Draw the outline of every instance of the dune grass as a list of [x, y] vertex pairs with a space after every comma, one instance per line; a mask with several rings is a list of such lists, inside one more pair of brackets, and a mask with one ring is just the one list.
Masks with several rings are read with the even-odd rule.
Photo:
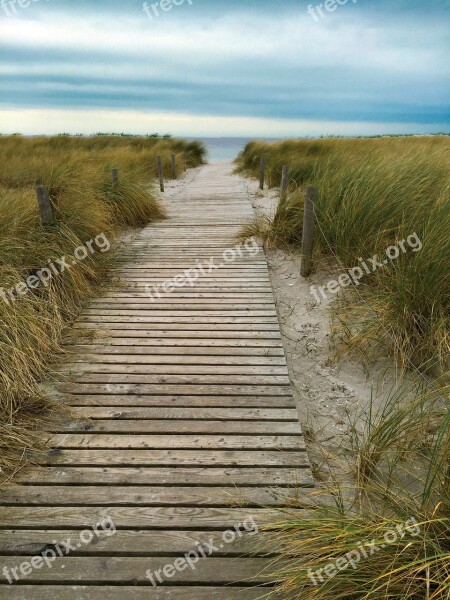
[[359, 259], [368, 259], [376, 255], [383, 257], [388, 247], [415, 233], [423, 244], [420, 252], [407, 252], [389, 265], [362, 279], [356, 293], [348, 294], [340, 312], [341, 325], [347, 348], [361, 347], [366, 350], [382, 344], [392, 352], [403, 366], [420, 366], [423, 370], [442, 372], [447, 370], [450, 347], [449, 323], [450, 286], [450, 136], [414, 138], [290, 140], [271, 144], [256, 141], [249, 143], [237, 160], [239, 171], [257, 178], [259, 170], [259, 156], [265, 156], [268, 165], [266, 181], [269, 186], [279, 186], [283, 164], [291, 167], [289, 194], [279, 205], [273, 220], [261, 217], [246, 225], [242, 236], [260, 234], [269, 245], [301, 248], [304, 188], [308, 183], [318, 187], [315, 263], [319, 267], [322, 256], [333, 257], [343, 270], [359, 266]]
[[[27, 450], [39, 446], [39, 430], [57, 408], [41, 395], [38, 384], [47, 372], [52, 357], [58, 350], [63, 328], [75, 318], [81, 306], [92, 294], [95, 286], [105, 274], [112, 252], [107, 251], [114, 237], [124, 228], [141, 227], [150, 222], [164, 217], [164, 208], [149, 188], [156, 174], [155, 158], [159, 153], [163, 158], [165, 168], [169, 169], [171, 152], [176, 153], [178, 173], [184, 172], [184, 152], [188, 152], [188, 164], [193, 167], [204, 162], [204, 150], [200, 143], [168, 139], [100, 136], [89, 138], [58, 137], [25, 139], [20, 136], [0, 137], [0, 238], [0, 288], [3, 292], [0, 302], [0, 433], [2, 437], [2, 449], [0, 453], [0, 480], [6, 478], [19, 465]], [[7, 292], [52, 263], [63, 257], [73, 257], [75, 249], [85, 246], [90, 240], [92, 249], [83, 260], [76, 260], [76, 265], [53, 277], [49, 283], [30, 290], [25, 295], [15, 294], [13, 299]], [[40, 223], [35, 188], [37, 184], [47, 185], [54, 209], [55, 223], [45, 228]], [[119, 184], [112, 185], [111, 167], [119, 167]]]
[[[351, 478], [346, 486], [332, 481], [313, 493], [303, 514], [284, 511], [269, 529], [275, 530], [275, 542], [281, 546], [281, 559], [273, 564], [273, 577], [290, 599], [307, 600], [381, 600], [442, 600], [450, 598], [450, 416], [448, 400], [448, 379], [450, 296], [450, 137], [409, 138], [292, 140], [270, 144], [255, 141], [249, 144], [237, 159], [238, 171], [258, 179], [260, 156], [264, 156], [267, 164], [266, 183], [271, 187], [280, 186], [282, 165], [290, 165], [289, 194], [280, 201], [273, 219], [260, 215], [243, 227], [240, 236], [260, 235], [268, 246], [299, 250], [301, 246], [305, 187], [310, 184], [318, 188], [316, 236], [314, 254], [315, 267], [334, 265], [334, 278], [375, 255], [384, 258], [388, 247], [415, 234], [421, 245], [362, 278], [356, 289], [346, 288], [332, 307], [333, 322], [345, 349], [363, 349], [365, 356], [371, 351], [389, 350], [402, 366], [421, 373], [416, 387], [401, 382], [377, 410], [373, 401], [351, 417], [351, 447], [345, 453]], [[385, 533], [397, 531], [396, 541], [386, 543]], [[348, 564], [348, 558], [355, 558], [355, 565]], [[414, 526], [405, 530], [407, 521]]]
[[447, 600], [450, 594], [450, 412], [425, 390], [418, 394], [414, 406], [404, 402], [395, 394], [379, 414], [369, 417], [355, 447], [354, 461], [361, 470], [354, 488], [332, 485], [309, 496], [309, 506], [301, 516], [288, 510], [281, 514], [267, 530], [275, 531], [275, 539], [281, 550], [281, 558], [272, 564], [272, 576], [281, 583], [278, 589], [288, 593], [287, 597], [298, 600], [331, 600], [336, 599], [365, 600]]

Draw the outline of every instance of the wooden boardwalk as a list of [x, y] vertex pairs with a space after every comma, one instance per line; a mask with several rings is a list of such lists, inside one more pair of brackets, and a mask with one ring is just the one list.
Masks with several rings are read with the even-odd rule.
[[[250, 244], [226, 264], [209, 272], [212, 258], [217, 266], [224, 263], [223, 251], [235, 247], [234, 237], [243, 221], [253, 214], [242, 180], [230, 174], [231, 166], [222, 164], [202, 167], [182, 189], [166, 199], [170, 219], [145, 228], [126, 249], [115, 268], [115, 280], [83, 311], [67, 339], [68, 362], [61, 367], [60, 393], [77, 418], [54, 428], [50, 452], [38, 465], [21, 473], [15, 483], [0, 491], [0, 597], [10, 600], [212, 600], [255, 600], [268, 591], [257, 586], [268, 585], [266, 551], [272, 547], [266, 533], [253, 534], [278, 506], [282, 506], [313, 482], [292, 396], [266, 260], [263, 251]], [[144, 286], [159, 284], [201, 264], [204, 272], [193, 285], [180, 286], [151, 300]], [[205, 556], [181, 570], [185, 553], [202, 554], [197, 544], [213, 543], [216, 549], [201, 545]], [[153, 587], [148, 575], [158, 571], [163, 584]], [[40, 564], [43, 551], [49, 563]]]

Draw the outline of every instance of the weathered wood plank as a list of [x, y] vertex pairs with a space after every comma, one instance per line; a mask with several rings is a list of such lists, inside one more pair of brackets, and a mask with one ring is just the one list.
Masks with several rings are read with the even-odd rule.
[[48, 429], [53, 433], [84, 433], [88, 431], [92, 433], [124, 433], [134, 434], [138, 433], [169, 434], [176, 435], [182, 433], [220, 435], [300, 435], [300, 428], [298, 422], [274, 421], [220, 421], [200, 420], [196, 421], [175, 419], [169, 420], [145, 420], [137, 419], [132, 422], [125, 420], [111, 419], [113, 420], [87, 420], [52, 426]]
[[138, 322], [157, 323], [176, 324], [174, 325], [192, 323], [196, 325], [205, 324], [231, 324], [248, 325], [246, 324], [256, 325], [260, 324], [265, 325], [269, 324], [278, 326], [277, 321], [275, 317], [262, 317], [257, 318], [253, 317], [193, 317], [188, 315], [173, 317], [159, 317], [154, 315], [152, 311], [147, 310], [142, 314], [132, 311], [127, 315], [122, 315], [112, 314], [111, 311], [106, 311], [108, 314], [98, 315], [83, 312], [79, 317], [78, 322], [93, 322], [97, 319], [103, 320], [110, 319], [118, 320], [126, 316], [123, 322], [130, 320]]
[[[131, 507], [75, 506], [68, 507], [54, 506], [39, 506], [15, 507], [3, 506], [0, 515], [0, 524], [1, 528], [27, 529], [31, 528], [48, 529], [55, 529], [55, 524], [62, 529], [68, 528], [85, 529], [110, 518], [117, 529], [127, 529], [131, 528], [152, 529], [227, 529], [234, 524], [241, 523], [251, 515], [259, 528], [279, 518], [279, 514], [276, 509], [252, 508], [251, 512], [246, 508], [221, 508], [194, 506], [144, 507], [135, 506]], [[292, 514], [305, 514], [300, 510], [292, 510]]]
[[[106, 418], [113, 418], [122, 411], [127, 412], [130, 407], [166, 407], [191, 408], [195, 407], [214, 408], [257, 408], [294, 409], [295, 405], [292, 397], [288, 396], [282, 397], [238, 396], [191, 396], [187, 395], [171, 396], [166, 396], [131, 394], [126, 395], [120, 394], [102, 394], [92, 395], [88, 394], [82, 395], [80, 390], [80, 394], [65, 394], [60, 397], [67, 405], [75, 407], [116, 407], [114, 413], [108, 412]], [[80, 417], [85, 416], [95, 418], [95, 413], [88, 412], [84, 409], [80, 413]]]
[[284, 467], [296, 467], [309, 465], [307, 454], [303, 451], [271, 450], [188, 450], [181, 449], [173, 450], [130, 450], [74, 449], [65, 450], [57, 449], [45, 456], [36, 458], [36, 462], [45, 465], [55, 466], [60, 465], [95, 466], [166, 466], [175, 467], [183, 466], [234, 467], [238, 466]]
[[273, 385], [269, 386], [265, 385], [201, 385], [197, 384], [183, 385], [159, 384], [145, 385], [147, 384], [127, 384], [111, 383], [107, 384], [70, 383], [58, 385], [59, 391], [69, 393], [102, 394], [106, 393], [115, 394], [135, 394], [174, 395], [220, 396], [218, 395], [233, 396], [287, 396], [291, 388], [287, 385], [281, 386]]
[[154, 346], [148, 347], [145, 345], [128, 346], [117, 344], [116, 345], [98, 344], [93, 343], [84, 345], [73, 345], [65, 347], [65, 353], [70, 355], [77, 354], [85, 356], [90, 353], [94, 354], [109, 355], [127, 355], [132, 356], [143, 355], [152, 359], [158, 360], [158, 355], [164, 355], [164, 360], [172, 360], [166, 356], [169, 356], [178, 361], [180, 356], [184, 359], [190, 360], [198, 356], [211, 358], [218, 357], [280, 357], [285, 360], [284, 352], [281, 344], [274, 346], [267, 347], [253, 346], [234, 346], [230, 345], [221, 347], [217, 346], [190, 345], [180, 346]]
[[235, 352], [241, 349], [261, 350], [262, 353], [268, 352], [283, 351], [283, 347], [280, 340], [266, 339], [206, 339], [196, 339], [194, 343], [191, 339], [178, 339], [174, 338], [164, 339], [160, 338], [156, 339], [139, 337], [130, 337], [129, 331], [127, 337], [115, 337], [109, 336], [107, 332], [93, 330], [95, 333], [95, 339], [90, 331], [73, 331], [72, 335], [67, 335], [65, 339], [67, 347], [71, 346], [69, 343], [71, 339], [76, 347], [83, 346], [90, 346], [89, 342], [95, 347], [108, 347], [108, 351], [115, 346], [120, 346], [123, 352], [123, 347], [130, 346], [136, 348], [140, 348], [143, 353], [146, 346], [152, 346], [152, 352], [159, 353], [167, 353], [161, 348], [166, 347], [171, 348], [168, 353], [172, 353], [173, 348], [180, 346], [185, 347], [181, 352], [189, 353], [194, 344], [199, 353], [207, 353], [207, 349], [211, 354], [218, 353], [226, 353], [227, 347], [230, 352]]
[[[247, 421], [270, 421], [295, 422], [298, 426], [297, 412], [294, 407], [286, 409], [274, 408], [239, 408], [233, 406], [216, 408], [200, 406], [196, 408], [193, 403], [188, 407], [146, 407], [122, 406], [115, 408], [109, 408], [105, 406], [73, 407], [72, 414], [93, 419], [131, 419], [143, 421], [147, 419], [174, 420], [191, 420], [197, 423], [203, 421], [219, 421], [223, 426], [225, 422], [231, 423], [231, 427], [236, 427], [235, 421], [239, 424], [243, 424]], [[135, 424], [129, 423], [130, 430]]]
[[[235, 339], [244, 338], [248, 339], [257, 338], [266, 338], [281, 339], [278, 331], [258, 333], [260, 332], [245, 331], [245, 326], [240, 327], [241, 335], [239, 334], [239, 330], [234, 329], [231, 334], [225, 331], [216, 335], [216, 329], [215, 324], [210, 324], [204, 331], [200, 331], [196, 334], [195, 328], [190, 330], [182, 324], [177, 324], [175, 331], [167, 328], [154, 326], [146, 329], [151, 329], [152, 337], [187, 337], [191, 339], [200, 338], [218, 337]], [[84, 323], [78, 320], [74, 326], [75, 329], [120, 329], [125, 332], [124, 337], [131, 336], [126, 329], [137, 330], [141, 329], [138, 323], [132, 323], [129, 325], [122, 321], [119, 328], [112, 325], [108, 327], [107, 325], [100, 322], [92, 323]], [[141, 333], [141, 337], [149, 336], [151, 333]], [[116, 337], [119, 334], [113, 333]]]
[[182, 487], [144, 486], [135, 487], [131, 486], [86, 486], [74, 488], [73, 486], [37, 486], [9, 485], [0, 489], [0, 506], [30, 506], [34, 505], [43, 506], [57, 506], [73, 505], [75, 500], [77, 505], [134, 506], [160, 506], [183, 505], [218, 507], [259, 506], [285, 506], [298, 499], [298, 490], [290, 488], [281, 490], [255, 487], [244, 487], [234, 488], [187, 486]]
[[[119, 555], [142, 556], [162, 555], [162, 548], [165, 554], [185, 554], [194, 548], [197, 543], [211, 542], [216, 545], [222, 542], [223, 531], [181, 530], [159, 530], [147, 531], [119, 530], [115, 532], [114, 536], [107, 535], [100, 529], [95, 544], [83, 544], [70, 553], [75, 556], [104, 555]], [[31, 556], [41, 553], [47, 546], [52, 545], [57, 541], [76, 540], [80, 535], [80, 530], [63, 529], [59, 530], [20, 530], [20, 541], [16, 530], [0, 530], [0, 555]], [[248, 534], [244, 528], [243, 535], [225, 546], [214, 555], [233, 556], [241, 556], [262, 553], [267, 554], [267, 549], [275, 544], [274, 536], [261, 531], [257, 536]]]
[[263, 435], [212, 435], [202, 434], [194, 435], [184, 434], [158, 435], [129, 433], [125, 434], [101, 434], [88, 432], [84, 434], [76, 434], [68, 433], [52, 435], [48, 443], [52, 448], [67, 449], [79, 449], [83, 448], [96, 449], [142, 449], [155, 450], [164, 449], [207, 450], [211, 448], [219, 449], [250, 450], [279, 449], [284, 450], [297, 450], [305, 448], [304, 441], [301, 435], [285, 435], [281, 436]]
[[218, 587], [206, 586], [202, 587], [192, 586], [178, 586], [174, 587], [168, 586], [155, 588], [151, 586], [139, 587], [122, 586], [118, 587], [104, 586], [85, 586], [73, 585], [69, 586], [63, 585], [58, 586], [50, 585], [22, 585], [18, 587], [12, 586], [8, 588], [8, 600], [121, 600], [125, 599], [130, 600], [251, 600], [259, 600], [269, 591], [265, 588], [255, 587], [224, 586]]
[[[79, 583], [144, 584], [151, 588], [151, 584], [147, 577], [146, 572], [162, 571], [165, 565], [173, 563], [175, 558], [161, 557], [77, 557], [69, 556], [56, 559], [52, 564], [52, 568], [33, 569], [28, 576], [21, 575], [20, 580], [27, 583], [39, 583], [43, 584], [59, 582], [66, 584], [70, 582]], [[175, 571], [175, 575], [167, 581], [173, 584], [179, 583], [194, 584], [225, 584], [232, 581], [237, 584], [264, 583], [270, 581], [270, 574], [263, 574], [263, 570], [269, 568], [270, 559], [258, 558], [221, 558], [210, 557], [197, 561], [195, 569], [187, 567], [183, 572]], [[23, 557], [6, 557], [3, 562], [5, 567], [9, 569], [16, 567], [23, 562]]]
[[84, 375], [80, 375], [68, 373], [67, 377], [70, 381], [79, 383], [132, 384], [181, 384], [189, 384], [193, 385], [198, 384], [224, 384], [266, 386], [289, 385], [290, 381], [288, 375], [224, 375], [220, 374], [214, 375], [200, 375], [148, 374], [144, 375], [124, 374], [100, 374], [95, 373]]
[[228, 322], [224, 322], [219, 319], [216, 320], [212, 319], [207, 322], [197, 322], [183, 318], [177, 321], [171, 321], [170, 318], [163, 318], [162, 322], [159, 318], [145, 315], [126, 315], [122, 316], [114, 314], [108, 315], [86, 316], [82, 315], [78, 320], [76, 329], [85, 328], [85, 324], [93, 324], [94, 328], [100, 328], [117, 329], [126, 330], [131, 329], [135, 331], [140, 330], [156, 330], [161, 329], [175, 331], [212, 331], [231, 331], [235, 332], [262, 331], [277, 331], [279, 326], [275, 323], [267, 323], [264, 319], [260, 321], [256, 320], [238, 323], [232, 321]]
[[250, 365], [246, 366], [230, 365], [191, 365], [187, 364], [179, 365], [156, 365], [150, 364], [140, 365], [132, 364], [131, 362], [121, 363], [119, 361], [109, 364], [93, 363], [79, 363], [75, 365], [55, 367], [54, 371], [63, 373], [70, 369], [70, 374], [119, 374], [123, 373], [128, 374], [157, 374], [170, 375], [174, 374], [195, 375], [210, 374], [212, 373], [234, 375], [285, 375], [286, 371], [286, 366], [256, 366]]
[[[210, 292], [199, 292], [197, 285], [194, 289], [181, 288], [173, 291], [171, 295], [171, 301], [175, 303], [185, 301], [186, 299], [193, 300], [218, 299], [235, 300], [239, 303], [244, 303], [249, 300], [256, 300], [262, 303], [267, 301], [272, 303], [274, 300], [273, 292], [256, 292], [250, 293], [245, 291], [237, 292], [228, 292], [224, 291]], [[148, 294], [144, 292], [131, 292], [127, 294], [117, 291], [99, 293], [98, 297], [91, 300], [88, 307], [94, 308], [98, 305], [105, 304], [109, 305], [122, 304], [127, 300], [131, 301], [135, 304], [143, 304], [148, 305]]]
[[78, 354], [71, 352], [69, 356], [71, 364], [77, 363], [98, 364], [124, 364], [129, 363], [135, 365], [233, 365], [242, 366], [247, 365], [286, 366], [286, 359], [282, 356], [246, 356], [220, 355], [214, 356], [194, 355], [194, 356], [182, 354], [178, 355], [157, 355], [149, 354], [145, 355], [113, 354], [106, 353], [88, 354]]
[[71, 484], [82, 485], [183, 485], [202, 486], [217, 485], [235, 487], [249, 485], [266, 487], [313, 486], [313, 479], [309, 469], [301, 466], [297, 467], [285, 467], [269, 468], [253, 466], [249, 467], [179, 467], [175, 469], [168, 469], [164, 467], [137, 468], [129, 467], [87, 467], [66, 466], [62, 467], [39, 467], [27, 468], [20, 471], [15, 480], [17, 483], [48, 485], [67, 485]]

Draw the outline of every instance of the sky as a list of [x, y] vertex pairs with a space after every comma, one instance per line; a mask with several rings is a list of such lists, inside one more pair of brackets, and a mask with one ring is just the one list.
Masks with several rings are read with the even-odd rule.
[[148, 3], [145, 11], [142, 0], [0, 0], [0, 132], [34, 134], [115, 132], [168, 134], [184, 136], [274, 136], [364, 135], [450, 132], [450, 42], [449, 38], [450, 0], [327, 0], [327, 4], [308, 0], [162, 0]]

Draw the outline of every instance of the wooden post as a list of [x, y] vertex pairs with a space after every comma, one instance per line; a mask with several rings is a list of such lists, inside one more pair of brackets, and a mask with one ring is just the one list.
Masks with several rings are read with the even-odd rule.
[[284, 199], [286, 195], [289, 181], [289, 166], [285, 165], [282, 168], [281, 192], [281, 198]]
[[157, 158], [158, 176], [159, 174], [160, 188], [161, 192], [165, 192], [163, 173], [163, 169], [161, 156], [158, 156]]
[[117, 187], [119, 182], [119, 171], [117, 168], [113, 168], [112, 171], [112, 183], [114, 187]]
[[171, 156], [171, 161], [172, 175], [172, 179], [176, 179], [176, 157], [174, 153], [172, 153]]
[[53, 210], [48, 190], [46, 186], [40, 185], [36, 189], [40, 213], [42, 225], [45, 226], [50, 224], [54, 221]]
[[311, 274], [312, 268], [312, 255], [314, 236], [315, 212], [315, 204], [317, 196], [317, 189], [313, 186], [308, 186], [305, 195], [302, 246], [301, 273], [302, 277], [307, 277]]
[[263, 190], [264, 188], [265, 174], [265, 161], [264, 157], [261, 157], [260, 162], [260, 185], [259, 183], [260, 190]]
[[185, 151], [183, 156], [184, 160], [184, 169], [187, 170], [188, 168], [188, 155], [187, 151]]

